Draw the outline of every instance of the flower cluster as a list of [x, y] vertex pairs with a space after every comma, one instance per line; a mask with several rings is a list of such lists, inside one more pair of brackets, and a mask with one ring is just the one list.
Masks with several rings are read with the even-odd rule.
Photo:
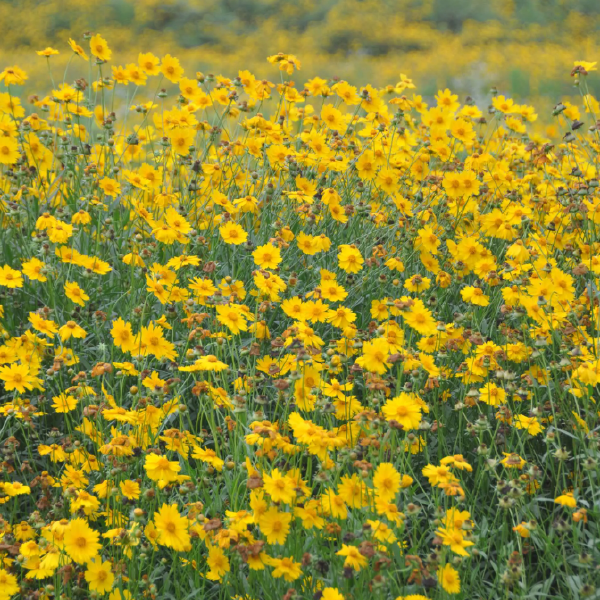
[[[598, 524], [600, 261], [599, 105], [586, 86], [596, 63], [576, 62], [572, 75], [582, 93], [581, 105], [558, 104], [553, 116], [566, 135], [554, 142], [529, 133], [536, 109], [496, 94], [485, 111], [445, 89], [425, 100], [407, 75], [383, 89], [316, 77], [298, 86], [299, 57], [281, 53], [268, 57], [278, 84], [241, 70], [234, 78], [185, 72], [176, 56], [141, 53], [136, 63], [111, 65], [112, 51], [101, 34], [68, 41], [75, 61], [88, 61], [92, 79], [53, 85], [46, 95], [19, 96], [28, 73], [13, 65], [1, 71], [0, 114], [0, 424], [2, 428], [0, 496], [0, 599], [101, 597], [117, 600], [178, 597], [359, 599], [371, 594], [383, 599], [418, 600], [449, 597], [591, 596], [600, 558]], [[40, 52], [50, 66], [57, 49]]]

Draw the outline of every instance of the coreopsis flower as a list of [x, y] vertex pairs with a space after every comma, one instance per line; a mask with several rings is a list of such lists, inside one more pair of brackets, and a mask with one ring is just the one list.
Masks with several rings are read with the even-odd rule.
[[492, 104], [495, 109], [503, 113], [512, 113], [515, 107], [513, 100], [502, 95], [498, 95], [492, 99]]
[[76, 397], [69, 395], [63, 393], [58, 396], [55, 396], [52, 398], [53, 402], [52, 406], [56, 413], [67, 413], [73, 411], [76, 407], [79, 401]]
[[175, 481], [181, 468], [180, 464], [178, 462], [170, 461], [164, 456], [163, 456], [152, 453], [146, 456], [144, 467], [149, 478], [154, 481], [158, 481], [161, 480], [167, 482]]
[[367, 558], [361, 553], [357, 547], [344, 544], [342, 544], [342, 548], [336, 554], [336, 555], [345, 557], [344, 566], [346, 568], [351, 568], [358, 572], [367, 565]]
[[39, 315], [35, 313], [30, 312], [28, 320], [32, 324], [33, 328], [49, 337], [53, 337], [58, 331], [58, 327], [54, 321], [48, 320], [43, 318]]
[[421, 292], [426, 290], [430, 288], [431, 284], [431, 280], [429, 278], [418, 275], [415, 275], [410, 278], [406, 280], [404, 285], [406, 289], [412, 292]]
[[369, 501], [369, 493], [365, 483], [361, 481], [357, 475], [353, 474], [351, 477], [347, 476], [342, 476], [341, 480], [337, 487], [338, 493], [343, 502], [352, 508], [360, 508], [367, 505]]
[[21, 155], [18, 148], [18, 144], [17, 140], [10, 137], [0, 137], [0, 164], [7, 165], [12, 165], [16, 163]]
[[59, 244], [65, 244], [72, 237], [73, 233], [73, 227], [71, 224], [65, 223], [59, 220], [55, 219], [47, 230], [48, 236], [51, 242]]
[[188, 551], [191, 547], [188, 519], [181, 516], [175, 504], [171, 505], [163, 504], [159, 510], [154, 513], [154, 525], [158, 534], [157, 540], [159, 544], [169, 547], [176, 551], [181, 552]]
[[189, 366], [182, 366], [178, 367], [180, 371], [190, 372], [199, 371], [212, 371], [217, 372], [225, 370], [229, 368], [227, 364], [221, 361], [214, 355], [205, 355], [196, 360], [194, 364]]
[[123, 480], [119, 485], [122, 495], [126, 498], [130, 500], [137, 500], [139, 497], [141, 492], [139, 483], [135, 481], [129, 480]]
[[217, 314], [217, 320], [224, 325], [234, 334], [240, 333], [240, 331], [247, 331], [248, 327], [245, 314], [239, 310], [238, 306], [227, 305], [223, 306], [217, 306], [216, 310]]
[[150, 76], [157, 76], [160, 72], [160, 59], [151, 53], [138, 53], [138, 64], [145, 73]]
[[574, 67], [582, 67], [588, 72], [597, 70], [597, 62], [579, 61], [574, 61]]
[[197, 447], [194, 447], [192, 457], [200, 460], [212, 466], [215, 470], [219, 472], [223, 470], [224, 462], [216, 453], [213, 449], [205, 449]]
[[513, 530], [514, 531], [518, 533], [522, 538], [529, 538], [531, 535], [531, 533], [527, 526], [527, 523], [523, 522], [520, 523], [520, 524], [512, 528]]
[[164, 330], [158, 325], [151, 323], [146, 327], [142, 327], [140, 334], [140, 340], [139, 347], [136, 339], [136, 348], [139, 348], [142, 355], [152, 355], [159, 359], [165, 357], [175, 357], [174, 345], [164, 338]]
[[133, 333], [131, 324], [125, 322], [122, 318], [118, 318], [113, 324], [111, 332], [115, 345], [120, 348], [124, 352], [132, 352], [136, 347], [136, 339]]
[[447, 466], [443, 465], [437, 466], [429, 464], [421, 470], [423, 475], [428, 478], [430, 484], [435, 486], [441, 483], [445, 483], [451, 481], [454, 477], [450, 470]]
[[31, 488], [28, 486], [21, 483], [21, 482], [16, 481], [14, 482], [7, 482], [3, 484], [3, 489], [4, 493], [10, 497], [25, 495], [29, 495], [31, 492]]
[[453, 553], [463, 556], [468, 556], [468, 552], [464, 549], [471, 546], [475, 543], [465, 539], [464, 534], [459, 528], [451, 528], [441, 527], [436, 531], [436, 535], [438, 535], [442, 541], [443, 545], [449, 546]]
[[84, 339], [87, 335], [86, 331], [74, 321], [69, 321], [58, 329], [58, 333], [62, 341], [66, 341], [73, 337], [77, 339]]
[[82, 518], [76, 518], [71, 520], [65, 530], [63, 541], [65, 550], [71, 559], [79, 564], [85, 564], [97, 556], [101, 548], [99, 542], [99, 534], [89, 526], [87, 522]]
[[238, 224], [230, 222], [223, 226], [219, 228], [220, 235], [224, 242], [228, 244], [239, 245], [247, 241], [248, 235], [246, 231]]
[[104, 38], [100, 34], [96, 34], [90, 38], [90, 51], [92, 55], [102, 62], [106, 62], [110, 60], [112, 56], [112, 52], [108, 46], [108, 44]]
[[169, 53], [163, 57], [161, 61], [160, 70], [167, 79], [173, 83], [178, 83], [184, 73], [184, 69], [180, 65], [179, 59], [172, 57]]
[[375, 471], [373, 478], [373, 484], [375, 489], [375, 493], [384, 501], [393, 501], [401, 486], [401, 476], [395, 468], [392, 463], [380, 463]]
[[505, 390], [492, 383], [488, 383], [482, 388], [478, 390], [480, 395], [479, 400], [483, 402], [492, 406], [497, 406], [506, 403], [506, 394]]
[[189, 127], [180, 127], [174, 129], [169, 132], [169, 138], [171, 142], [171, 146], [174, 151], [181, 156], [185, 156], [189, 154], [190, 149], [194, 143], [196, 135], [195, 130]]
[[535, 436], [542, 432], [544, 428], [536, 417], [528, 417], [525, 415], [516, 415], [514, 418], [514, 424], [515, 428], [520, 429], [526, 430], [529, 435]]
[[104, 594], [112, 589], [114, 582], [114, 576], [111, 563], [107, 561], [102, 562], [101, 558], [89, 561], [85, 574], [85, 578], [89, 585], [89, 589], [94, 592]]
[[340, 130], [345, 129], [345, 121], [344, 117], [340, 111], [330, 105], [325, 105], [321, 112], [321, 118], [325, 124], [329, 129], [336, 130]]
[[0, 81], [4, 82], [5, 86], [16, 85], [24, 85], [28, 77], [27, 73], [23, 70], [17, 66], [11, 66], [5, 68], [0, 74]]
[[[13, 269], [7, 265], [3, 265], [0, 269], [0, 286], [6, 287], [10, 289], [19, 288], [23, 287], [23, 278], [21, 272], [17, 270]], [[1, 154], [1, 148], [0, 151]]]
[[5, 390], [8, 391], [15, 390], [20, 393], [25, 393], [26, 389], [30, 390], [34, 389], [35, 384], [35, 380], [28, 365], [24, 364], [11, 364], [11, 365], [0, 367], [0, 378], [4, 383]]
[[503, 452], [504, 458], [500, 461], [502, 465], [509, 469], [515, 469], [522, 470], [526, 463], [526, 462], [519, 454], [515, 453], [511, 453]]
[[18, 585], [17, 578], [13, 575], [4, 569], [0, 569], [0, 590], [2, 590], [2, 598], [8, 599], [20, 592], [20, 586]]
[[294, 561], [292, 557], [275, 558], [265, 557], [265, 563], [274, 568], [271, 575], [275, 578], [279, 578], [283, 577], [285, 581], [292, 582], [299, 578], [302, 574], [301, 563]]
[[73, 52], [82, 58], [87, 61], [89, 58], [82, 47], [78, 44], [73, 39], [69, 38], [68, 42]]
[[326, 320], [334, 326], [343, 330], [350, 328], [356, 320], [357, 316], [353, 311], [343, 306], [328, 311]]
[[409, 394], [405, 392], [401, 392], [401, 394], [388, 401], [381, 409], [387, 421], [395, 421], [401, 425], [404, 430], [418, 429], [421, 419], [421, 413], [422, 409], [421, 405], [413, 394]]
[[480, 288], [469, 286], [461, 290], [461, 295], [464, 301], [479, 306], [489, 306], [489, 297]]
[[230, 564], [229, 560], [223, 552], [218, 546], [208, 545], [208, 553], [207, 564], [210, 570], [206, 574], [207, 579], [214, 581], [221, 581], [224, 575], [230, 571]]
[[71, 282], [67, 281], [64, 286], [65, 296], [75, 303], [83, 307], [88, 299], [89, 301], [89, 296], [85, 292], [78, 284], [77, 282]]
[[44, 273], [45, 263], [37, 258], [33, 257], [28, 260], [22, 263], [22, 273], [31, 280], [46, 282], [47, 278]]
[[254, 262], [260, 267], [266, 269], [276, 269], [282, 261], [280, 250], [276, 247], [269, 243], [258, 247], [256, 249], [253, 253]]
[[122, 192], [120, 183], [116, 180], [108, 177], [105, 177], [99, 181], [99, 186], [107, 196], [116, 197]]
[[260, 516], [258, 523], [261, 531], [266, 538], [269, 544], [284, 544], [289, 532], [292, 515], [289, 513], [280, 511], [275, 507], [271, 507]]
[[285, 71], [288, 75], [292, 75], [294, 69], [300, 70], [301, 64], [299, 60], [293, 55], [289, 55], [281, 53], [276, 54], [278, 55], [272, 55], [267, 58], [268, 62], [272, 64], [278, 65], [280, 70]]
[[389, 347], [385, 339], [378, 338], [377, 339], [364, 343], [362, 348], [363, 354], [356, 361], [356, 363], [368, 371], [375, 373], [382, 374], [386, 372], [388, 368]]
[[278, 469], [274, 469], [270, 475], [263, 474], [264, 488], [271, 498], [272, 501], [277, 503], [282, 502], [290, 505], [296, 496], [295, 487], [295, 483], [286, 476], [281, 473]]
[[437, 324], [430, 310], [425, 307], [418, 299], [416, 299], [411, 309], [407, 312], [403, 314], [403, 318], [406, 324], [422, 335], [434, 335], [437, 330]]
[[338, 263], [340, 268], [349, 273], [356, 273], [360, 271], [364, 262], [364, 260], [358, 248], [348, 245], [342, 245], [338, 247], [340, 251], [338, 254]]
[[437, 573], [438, 581], [445, 592], [452, 595], [460, 593], [461, 586], [460, 577], [458, 571], [448, 564], [444, 565], [446, 566], [440, 568]]
[[568, 492], [561, 495], [554, 499], [554, 503], [570, 508], [574, 508], [577, 506], [577, 502], [572, 492]]

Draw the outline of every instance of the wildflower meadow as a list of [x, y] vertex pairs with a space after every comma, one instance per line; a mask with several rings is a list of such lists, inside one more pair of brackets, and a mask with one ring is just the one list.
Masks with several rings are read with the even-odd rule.
[[[407, 68], [384, 86], [302, 74], [302, 56], [281, 53], [262, 58], [267, 79], [234, 64], [225, 75], [186, 71], [176, 55], [141, 51], [133, 63], [114, 61], [109, 36], [91, 33], [38, 50], [36, 60], [47, 68], [39, 78], [6, 58], [0, 77], [0, 600], [194, 600], [425, 600], [600, 599], [600, 286], [600, 104], [593, 92], [599, 74], [595, 62], [575, 61], [562, 75], [575, 95], [546, 112], [493, 89], [482, 105], [447, 88], [425, 97]], [[535, 129], [542, 121], [558, 132], [550, 139]], [[66, 69], [53, 67], [58, 54], [69, 57]], [[88, 74], [71, 78], [69, 67]]]

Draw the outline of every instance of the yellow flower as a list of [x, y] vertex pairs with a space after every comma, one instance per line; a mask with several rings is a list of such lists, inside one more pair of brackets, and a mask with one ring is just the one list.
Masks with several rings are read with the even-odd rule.
[[87, 570], [85, 572], [85, 578], [89, 585], [90, 590], [102, 594], [104, 594], [112, 589], [114, 581], [114, 575], [112, 572], [111, 563], [108, 561], [102, 562], [100, 558], [89, 562]]
[[24, 365], [10, 364], [12, 365], [0, 367], [0, 378], [4, 383], [6, 391], [15, 390], [20, 393], [25, 393], [26, 389], [30, 390], [34, 389], [35, 381], [31, 373], [28, 365]]
[[461, 295], [464, 301], [476, 305], [485, 307], [489, 305], [489, 296], [485, 295], [482, 289], [471, 286], [469, 286], [461, 290]]
[[48, 58], [49, 57], [53, 55], [58, 55], [59, 51], [51, 47], [47, 47], [43, 50], [35, 52], [40, 56], [44, 56]]
[[336, 555], [345, 557], [344, 566], [346, 568], [351, 568], [359, 572], [367, 563], [367, 558], [363, 555], [362, 555], [357, 547], [344, 544], [342, 544], [342, 549], [335, 553]]
[[85, 60], [89, 58], [82, 47], [73, 40], [74, 39], [69, 38], [68, 43], [72, 50], [78, 55]]
[[181, 468], [178, 462], [169, 461], [166, 457], [152, 453], [146, 455], [144, 467], [149, 478], [154, 481], [162, 480], [166, 482], [175, 481]]
[[247, 241], [248, 237], [247, 233], [240, 225], [235, 223], [230, 222], [225, 225], [219, 228], [219, 232], [223, 241], [228, 244], [239, 245]]
[[45, 263], [38, 259], [34, 257], [22, 263], [22, 271], [29, 279], [44, 282], [48, 280], [44, 273]]
[[101, 61], [105, 62], [110, 60], [112, 56], [112, 51], [110, 50], [106, 41], [101, 35], [97, 34], [92, 36], [90, 40], [90, 50], [91, 54]]
[[51, 399], [54, 401], [52, 405], [56, 413], [66, 413], [70, 412], [75, 409], [78, 403], [78, 399], [72, 396], [63, 393], [58, 396], [55, 396]]
[[[17, 270], [13, 269], [7, 265], [5, 265], [0, 268], [0, 285], [11, 289], [16, 288], [23, 288], [23, 280], [21, 272]], [[1, 138], [0, 139], [0, 154], [1, 152]]]
[[439, 583], [446, 592], [453, 595], [460, 593], [461, 585], [460, 579], [458, 571], [448, 564], [438, 570], [437, 574]]
[[542, 432], [544, 428], [543, 427], [536, 417], [528, 417], [524, 415], [516, 415], [514, 418], [514, 424], [515, 428], [520, 429], [525, 429], [530, 435], [535, 436]]
[[282, 475], [278, 469], [274, 469], [270, 475], [263, 475], [264, 484], [264, 488], [271, 498], [272, 501], [277, 503], [282, 502], [286, 504], [290, 504], [296, 496], [294, 481], [290, 479], [286, 476]]
[[77, 518], [70, 521], [65, 530], [64, 537], [64, 548], [67, 553], [76, 563], [81, 564], [87, 563], [99, 554], [101, 546], [98, 542], [99, 538], [99, 533], [91, 529], [85, 520], [81, 518]]
[[418, 428], [421, 421], [421, 405], [416, 401], [416, 397], [412, 394], [401, 392], [401, 394], [388, 401], [382, 408], [382, 411], [385, 416], [387, 421], [394, 421], [401, 425], [405, 431], [413, 430]]
[[399, 473], [391, 463], [380, 463], [377, 468], [373, 477], [373, 484], [375, 488], [375, 492], [383, 501], [393, 501], [401, 486], [401, 478]]
[[348, 245], [342, 245], [338, 247], [340, 251], [338, 254], [338, 263], [340, 268], [349, 273], [356, 273], [360, 271], [364, 262], [364, 260], [358, 248]]
[[119, 485], [121, 492], [126, 499], [133, 500], [131, 499], [137, 500], [139, 497], [141, 492], [139, 483], [135, 481], [129, 480], [124, 480]]
[[75, 322], [73, 321], [68, 321], [65, 325], [61, 326], [58, 331], [60, 337], [62, 341], [66, 341], [72, 337], [77, 339], [81, 339], [85, 338], [87, 334], [86, 331]]
[[140, 67], [147, 75], [154, 76], [158, 75], [160, 72], [160, 59], [151, 53], [139, 53], [138, 58], [138, 64]]
[[570, 508], [575, 508], [577, 505], [577, 503], [572, 492], [568, 492], [555, 498], [554, 502], [563, 506]]
[[276, 269], [282, 260], [279, 248], [274, 247], [271, 243], [257, 247], [253, 254], [254, 262], [260, 267], [266, 269]]
[[167, 79], [173, 83], [178, 83], [178, 82], [184, 74], [184, 70], [181, 66], [178, 59], [168, 54], [162, 58], [160, 70]]
[[86, 301], [89, 300], [89, 296], [85, 292], [78, 284], [77, 282], [69, 282], [67, 281], [64, 286], [65, 296], [75, 303], [81, 306], [85, 306]]
[[247, 331], [248, 327], [246, 319], [247, 315], [240, 310], [239, 306], [235, 305], [222, 305], [216, 307], [217, 316], [217, 320], [224, 325], [228, 327], [233, 334], [237, 334], [241, 331]]
[[0, 569], [0, 587], [2, 598], [8, 599], [19, 592], [20, 588], [17, 582], [17, 578], [4, 569]]
[[14, 85], [24, 85], [26, 80], [28, 79], [28, 76], [25, 71], [24, 71], [17, 66], [13, 66], [7, 67], [0, 73], [0, 81], [3, 81], [7, 86]]
[[107, 177], [103, 177], [99, 182], [99, 187], [103, 190], [105, 194], [109, 196], [114, 197], [121, 193], [121, 187], [118, 181], [114, 179]]
[[449, 546], [452, 551], [457, 554], [463, 556], [468, 556], [468, 552], [464, 549], [475, 544], [465, 539], [463, 532], [459, 529], [454, 527], [450, 528], [441, 527], [435, 533], [441, 538], [443, 545]]
[[154, 513], [154, 524], [158, 533], [158, 543], [179, 552], [187, 551], [191, 548], [188, 519], [181, 516], [175, 504], [171, 505], [163, 504], [159, 510]]
[[267, 510], [259, 517], [258, 522], [260, 528], [263, 534], [266, 538], [268, 544], [284, 544], [289, 532], [292, 515], [290, 513], [279, 511], [276, 507], [272, 507]]
[[180, 127], [169, 131], [169, 137], [173, 151], [179, 155], [184, 156], [188, 155], [191, 148], [194, 142], [196, 134], [195, 130], [189, 127]]
[[230, 565], [229, 560], [218, 546], [207, 545], [208, 549], [207, 565], [209, 566], [210, 570], [206, 575], [209, 580], [218, 581], [222, 580], [223, 576], [230, 571]]
[[3, 489], [4, 493], [11, 497], [23, 495], [27, 495], [31, 493], [30, 487], [23, 484], [19, 482], [8, 482], [3, 484]]
[[368, 371], [375, 373], [382, 374], [386, 372], [389, 365], [387, 360], [389, 355], [389, 347], [387, 341], [380, 338], [378, 338], [369, 342], [365, 342], [362, 349], [363, 355], [356, 360], [356, 363]]

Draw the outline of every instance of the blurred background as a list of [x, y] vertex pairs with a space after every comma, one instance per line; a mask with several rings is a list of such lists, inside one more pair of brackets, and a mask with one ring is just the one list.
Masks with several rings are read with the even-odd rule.
[[[295, 54], [302, 62], [302, 71], [293, 75], [298, 86], [315, 75], [326, 77], [337, 76], [360, 85], [368, 82], [380, 86], [398, 81], [400, 71], [415, 80], [417, 92], [427, 96], [444, 87], [474, 96], [477, 101], [486, 97], [492, 85], [518, 99], [533, 101], [542, 96], [555, 101], [574, 92], [570, 75], [574, 60], [595, 61], [599, 56], [600, 0], [133, 0], [0, 0], [0, 20], [4, 25], [0, 45], [2, 65], [17, 64], [30, 73], [29, 89], [40, 83], [37, 78], [47, 72], [46, 59], [34, 53], [50, 45], [62, 53], [52, 58], [53, 73], [59, 76], [73, 55], [67, 44], [69, 36], [88, 48], [81, 35], [88, 30], [103, 34], [113, 50], [113, 65], [136, 61], [139, 51], [177, 55], [188, 73], [201, 72], [236, 76], [239, 69], [248, 69], [258, 76], [278, 80], [280, 72], [266, 62], [266, 56], [280, 52]], [[84, 62], [77, 60], [69, 68], [69, 82], [77, 76]], [[48, 85], [45, 79], [38, 92]]]

